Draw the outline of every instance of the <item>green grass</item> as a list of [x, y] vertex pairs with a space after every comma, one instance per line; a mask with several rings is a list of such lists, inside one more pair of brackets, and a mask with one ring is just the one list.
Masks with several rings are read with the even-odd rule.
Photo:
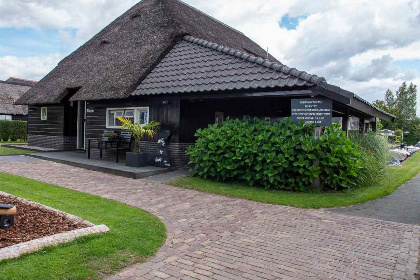
[[227, 183], [219, 182], [193, 177], [182, 178], [171, 182], [172, 185], [185, 188], [238, 198], [241, 198], [266, 203], [272, 204], [293, 206], [303, 208], [325, 208], [343, 206], [347, 206], [361, 203], [391, 194], [402, 185], [415, 177], [420, 171], [420, 152], [415, 154], [401, 166], [397, 167], [389, 167], [388, 173], [379, 184], [364, 188], [356, 188], [342, 192], [331, 192], [327, 193], [317, 192], [296, 192], [269, 190], [258, 188], [254, 188], [242, 183]]
[[33, 153], [33, 151], [24, 150], [22, 149], [12, 148], [2, 147], [3, 144], [27, 144], [23, 142], [4, 142], [0, 141], [0, 156], [5, 155], [11, 155], [24, 154]]
[[25, 255], [17, 259], [7, 260], [0, 262], [0, 279], [95, 279], [102, 278], [133, 263], [142, 262], [155, 254], [166, 238], [165, 225], [154, 216], [142, 210], [103, 198], [16, 176], [0, 173], [0, 190], [14, 195], [38, 202], [80, 217], [96, 224], [106, 224], [110, 229], [110, 233], [79, 238], [75, 241], [55, 247], [49, 247], [35, 253]]

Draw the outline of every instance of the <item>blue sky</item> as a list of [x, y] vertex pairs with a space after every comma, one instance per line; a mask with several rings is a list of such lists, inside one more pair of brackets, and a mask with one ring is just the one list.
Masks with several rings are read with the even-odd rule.
[[[395, 91], [404, 80], [420, 85], [420, 1], [414, 0], [388, 1], [379, 0], [325, 1], [320, 5], [318, 1], [306, 0], [233, 0], [229, 1], [219, 0], [208, 1], [196, 0], [183, 0], [189, 4], [241, 31], [285, 64], [310, 73], [325, 77], [328, 82], [354, 92], [369, 101], [382, 98], [387, 88]], [[12, 76], [39, 80], [56, 66], [59, 61], [93, 36], [113, 20], [139, 1], [137, 0], [111, 0], [93, 1], [79, 0], [65, 1], [43, 0], [13, 0], [14, 5], [10, 5], [5, 1], [0, 1], [0, 81]]]
[[404, 71], [411, 69], [416, 69], [420, 74], [420, 59], [414, 59], [410, 60], [399, 60], [394, 62], [395, 65], [399, 67]]
[[71, 34], [76, 35], [77, 29], [72, 28], [60, 29], [44, 28], [40, 29], [28, 28], [0, 28], [0, 57], [5, 56], [14, 56], [23, 57], [45, 55], [55, 53], [65, 55], [69, 53], [71, 46], [68, 42], [64, 42], [60, 36], [60, 32], [64, 32], [67, 34]]
[[299, 23], [308, 17], [308, 15], [304, 15], [297, 17], [292, 17], [288, 14], [285, 14], [281, 19], [279, 23], [279, 26], [288, 30], [296, 30], [299, 25]]

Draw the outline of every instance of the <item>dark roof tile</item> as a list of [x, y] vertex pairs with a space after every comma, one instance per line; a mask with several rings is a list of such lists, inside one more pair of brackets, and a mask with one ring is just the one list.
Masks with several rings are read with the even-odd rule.
[[244, 52], [226, 47], [190, 36], [186, 36], [177, 43], [161, 61], [146, 77], [131, 95], [165, 94], [174, 93], [203, 92], [240, 89], [261, 89], [278, 87], [313, 86], [320, 82], [324, 79], [265, 59], [259, 58]]

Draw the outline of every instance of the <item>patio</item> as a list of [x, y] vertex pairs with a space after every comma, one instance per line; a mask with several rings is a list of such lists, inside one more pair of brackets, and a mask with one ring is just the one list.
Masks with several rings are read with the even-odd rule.
[[119, 163], [115, 163], [115, 155], [111, 154], [109, 155], [105, 154], [103, 158], [99, 158], [99, 156], [95, 154], [89, 159], [84, 151], [61, 151], [59, 152], [43, 152], [28, 154], [31, 157], [65, 164], [90, 170], [134, 179], [138, 179], [161, 174], [172, 171], [173, 169], [150, 166], [137, 168], [138, 167], [131, 167], [125, 166], [125, 154], [121, 153], [119, 157]]

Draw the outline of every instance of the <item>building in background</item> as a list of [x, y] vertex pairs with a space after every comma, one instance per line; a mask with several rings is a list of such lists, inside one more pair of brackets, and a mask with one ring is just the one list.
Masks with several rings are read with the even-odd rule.
[[28, 107], [25, 105], [15, 105], [16, 100], [18, 99], [32, 87], [32, 86], [36, 84], [36, 81], [29, 80], [12, 77], [4, 81], [0, 81], [0, 120], [22, 120], [27, 121], [27, 115]]

